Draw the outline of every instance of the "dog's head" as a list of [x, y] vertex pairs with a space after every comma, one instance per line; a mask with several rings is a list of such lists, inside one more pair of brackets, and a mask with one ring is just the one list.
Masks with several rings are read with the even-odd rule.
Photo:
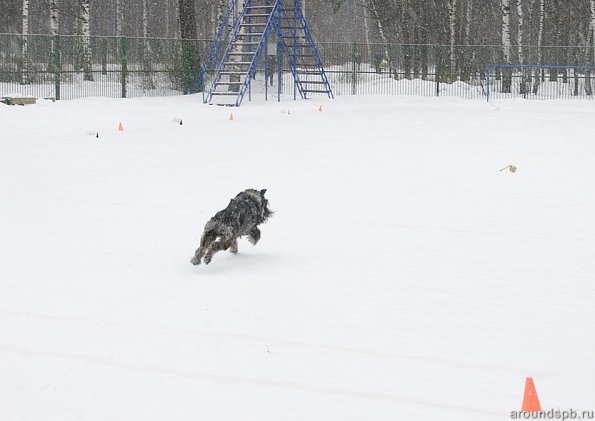
[[264, 220], [261, 222], [266, 222], [267, 219], [273, 216], [274, 212], [267, 206], [269, 206], [269, 202], [268, 201], [265, 197], [266, 189], [262, 189], [259, 193], [259, 194], [261, 198], [261, 218]]
[[266, 197], [265, 198], [266, 188], [259, 191], [254, 189], [247, 189], [244, 193], [248, 194], [258, 205], [259, 212], [258, 217], [258, 224], [266, 222], [268, 218], [272, 217], [274, 213], [269, 207], [269, 203]]

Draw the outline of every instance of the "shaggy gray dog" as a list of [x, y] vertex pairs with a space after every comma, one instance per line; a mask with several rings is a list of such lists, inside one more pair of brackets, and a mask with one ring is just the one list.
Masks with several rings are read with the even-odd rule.
[[200, 245], [191, 261], [192, 265], [199, 265], [202, 259], [205, 264], [209, 264], [214, 254], [219, 251], [228, 249], [233, 253], [238, 253], [237, 239], [242, 236], [247, 235], [250, 242], [255, 245], [260, 239], [261, 235], [258, 225], [263, 223], [274, 214], [268, 207], [268, 201], [265, 197], [266, 189], [261, 190], [247, 189], [236, 196], [225, 209], [218, 212], [206, 224], [201, 238]]

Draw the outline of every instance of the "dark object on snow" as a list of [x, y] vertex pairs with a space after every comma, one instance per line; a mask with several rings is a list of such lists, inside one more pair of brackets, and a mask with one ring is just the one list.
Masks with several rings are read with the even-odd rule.
[[257, 226], [267, 221], [274, 213], [268, 207], [268, 201], [265, 197], [266, 189], [261, 190], [247, 189], [236, 196], [224, 210], [220, 211], [206, 224], [201, 238], [200, 247], [196, 250], [195, 255], [191, 260], [191, 264], [198, 265], [204, 257], [204, 264], [209, 264], [214, 254], [219, 251], [229, 249], [233, 253], [238, 253], [237, 239], [242, 236], [247, 235], [250, 242], [255, 245], [260, 240], [261, 234]]
[[36, 98], [34, 97], [22, 97], [6, 96], [8, 97], [4, 97], [0, 98], [0, 102], [2, 102], [8, 105], [21, 105], [21, 106], [25, 105], [36, 104]]

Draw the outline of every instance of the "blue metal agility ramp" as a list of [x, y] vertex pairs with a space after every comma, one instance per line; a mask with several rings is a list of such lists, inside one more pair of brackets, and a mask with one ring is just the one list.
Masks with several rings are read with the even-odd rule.
[[250, 84], [254, 77], [258, 65], [264, 55], [265, 75], [273, 73], [268, 58], [272, 56], [269, 51], [270, 45], [276, 45], [276, 69], [278, 77], [277, 94], [279, 99], [281, 92], [281, 57], [286, 58], [294, 83], [294, 99], [299, 95], [303, 100], [314, 94], [323, 94], [333, 99], [333, 94], [319, 55], [309, 30], [298, 0], [232, 0], [219, 26], [215, 39], [203, 60], [203, 64], [195, 81], [192, 92], [203, 92], [203, 101], [210, 104], [240, 106], [246, 93], [250, 91]]

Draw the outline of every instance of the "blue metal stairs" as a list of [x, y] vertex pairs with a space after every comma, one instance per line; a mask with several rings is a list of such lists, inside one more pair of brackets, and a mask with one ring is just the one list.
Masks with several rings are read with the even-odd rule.
[[287, 60], [294, 82], [294, 99], [299, 92], [300, 98], [307, 98], [312, 94], [324, 94], [333, 99], [333, 94], [318, 53], [299, 4], [299, 0], [243, 0], [243, 7], [238, 7], [238, 0], [231, 0], [229, 8], [220, 25], [214, 41], [204, 60], [194, 86], [193, 92], [202, 91], [204, 103], [221, 105], [240, 106], [243, 99], [250, 86], [259, 62], [272, 39], [277, 41], [278, 49]]

